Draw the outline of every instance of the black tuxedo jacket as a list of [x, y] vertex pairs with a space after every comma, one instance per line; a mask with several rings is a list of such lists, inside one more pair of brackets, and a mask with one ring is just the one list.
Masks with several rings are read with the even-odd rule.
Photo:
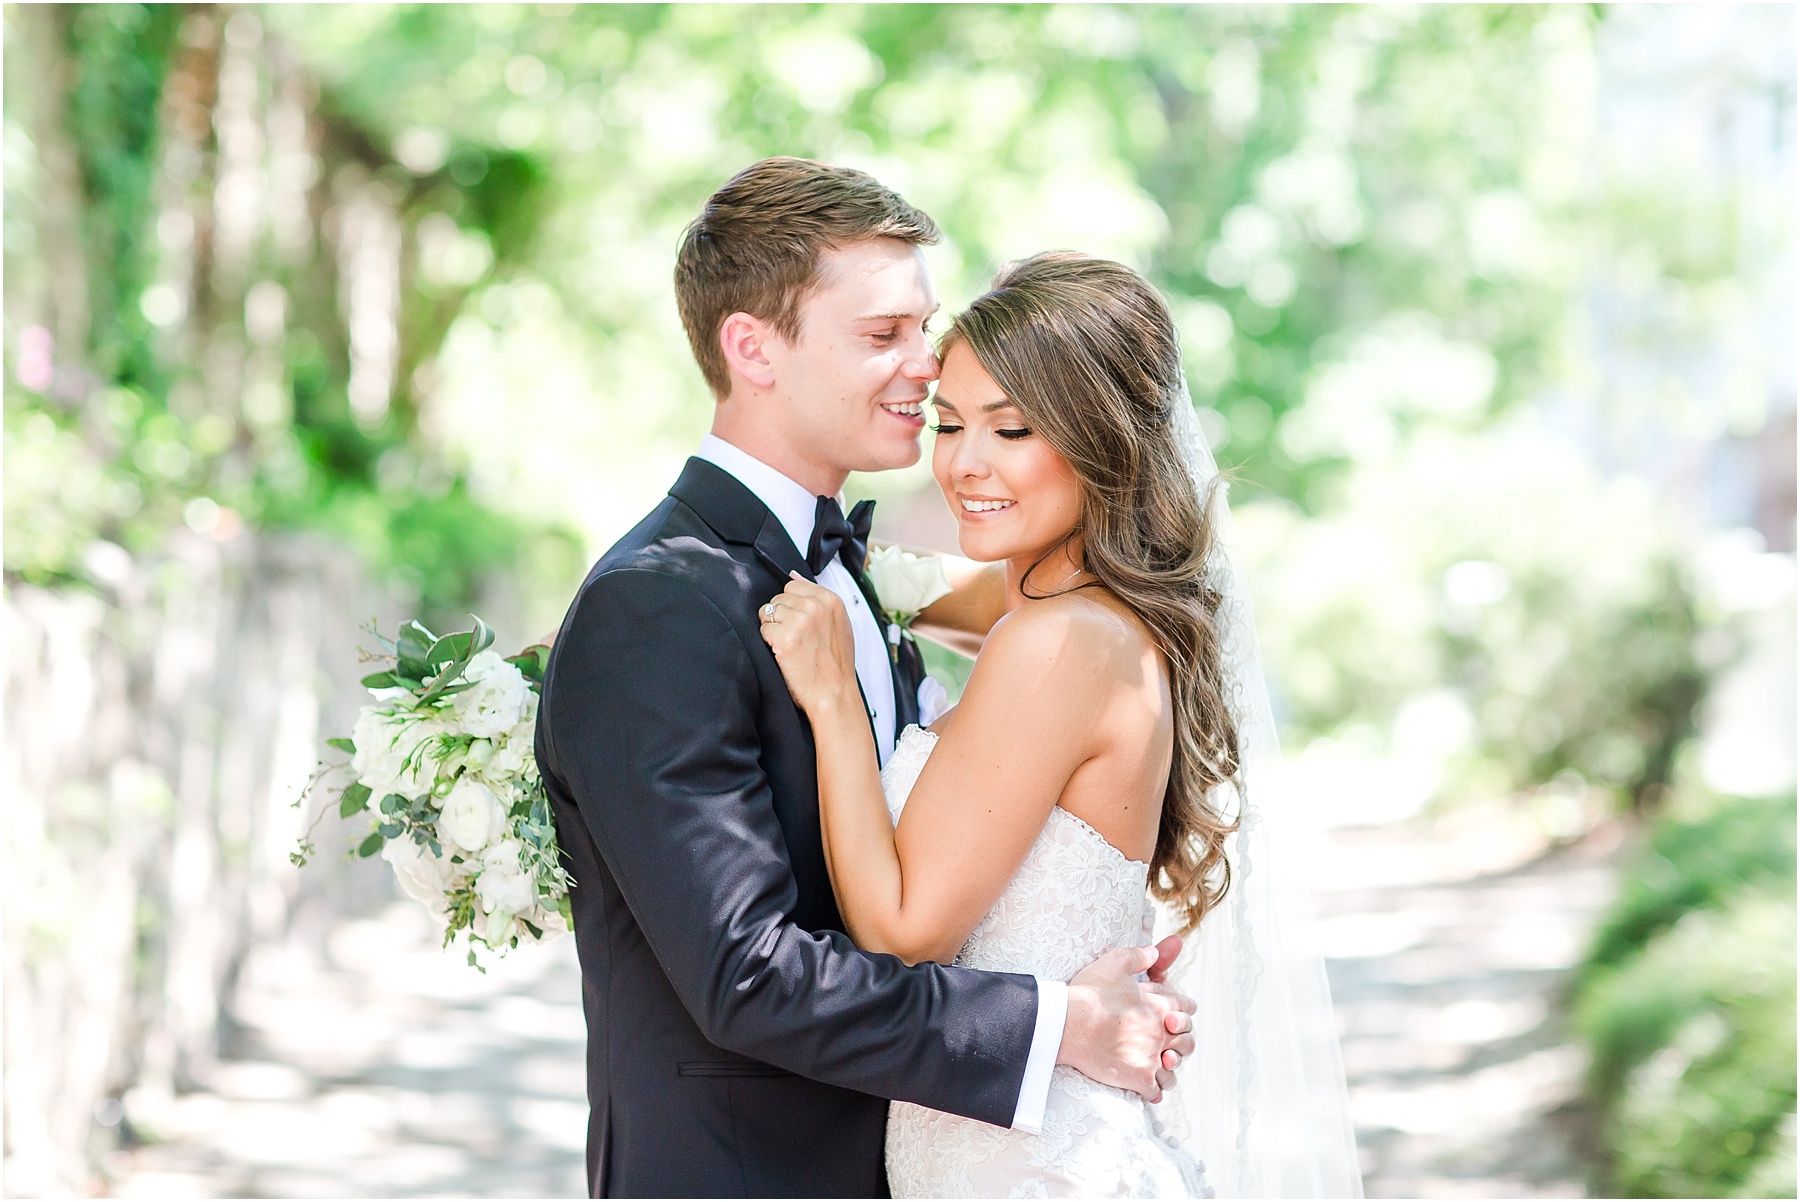
[[[778, 520], [745, 486], [714, 464], [691, 459], [667, 498], [598, 562], [579, 591], [553, 646], [537, 726], [536, 753], [575, 886], [571, 895], [588, 1030], [589, 1182], [593, 1196], [886, 1196], [883, 1149], [886, 1101], [893, 1097], [1005, 1126], [1012, 1120], [1034, 1029], [1037, 999], [1033, 978], [920, 965], [857, 950], [844, 933], [823, 860], [812, 735], [758, 632], [757, 610], [806, 565]], [[900, 724], [917, 718], [918, 652], [910, 652], [894, 674]]]

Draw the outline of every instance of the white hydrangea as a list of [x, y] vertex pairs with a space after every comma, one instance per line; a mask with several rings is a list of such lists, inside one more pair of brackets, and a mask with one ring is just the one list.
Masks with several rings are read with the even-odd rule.
[[520, 670], [489, 649], [473, 657], [464, 673], [464, 679], [473, 682], [471, 687], [454, 695], [452, 706], [458, 728], [465, 733], [485, 738], [503, 734], [521, 723], [529, 710], [535, 716], [536, 696]]
[[495, 742], [492, 757], [482, 771], [492, 779], [538, 778], [534, 754], [537, 696], [533, 693], [527, 717]]
[[428, 740], [446, 732], [440, 721], [402, 709], [391, 713], [389, 706], [376, 705], [362, 707], [352, 733], [355, 750], [350, 766], [358, 780], [369, 788], [375, 803], [391, 792], [411, 798], [429, 791], [437, 766], [433, 749], [421, 747]]
[[516, 919], [530, 919], [543, 930], [547, 925], [538, 913], [538, 895], [536, 881], [523, 867], [522, 855], [523, 847], [517, 840], [505, 839], [491, 846], [481, 856], [479, 873], [474, 886], [482, 919], [482, 936], [491, 947], [503, 945], [516, 931]]
[[523, 844], [514, 839], [505, 839], [490, 847], [482, 854], [480, 871], [475, 883], [476, 893], [483, 909], [491, 915], [502, 913], [529, 917], [537, 905], [537, 890], [535, 880], [522, 867]]

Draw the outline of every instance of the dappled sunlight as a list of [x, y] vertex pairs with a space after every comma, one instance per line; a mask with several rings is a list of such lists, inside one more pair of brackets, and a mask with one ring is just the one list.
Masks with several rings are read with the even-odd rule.
[[[522, 947], [475, 970], [381, 862], [355, 856], [365, 817], [340, 821], [322, 739], [349, 728], [359, 701], [358, 624], [418, 614], [437, 630], [479, 612], [510, 650], [555, 628], [588, 564], [662, 499], [714, 414], [675, 305], [671, 271], [681, 231], [728, 176], [764, 155], [799, 154], [869, 171], [934, 216], [945, 236], [926, 250], [946, 326], [1009, 259], [1066, 246], [1137, 266], [1170, 301], [1199, 428], [1229, 478], [1234, 551], [1248, 578], [1287, 763], [1269, 793], [1316, 828], [1308, 860], [1370, 1196], [1790, 1195], [1793, 1188], [1792, 964], [1795, 717], [1794, 11], [1791, 6], [319, 5], [14, 5], [5, 10], [6, 1190], [23, 1195], [224, 1196], [576, 1195], [584, 1191], [586, 1025], [572, 939]], [[877, 498], [876, 539], [951, 552], [957, 531], [930, 476], [931, 434], [915, 467], [850, 479], [846, 499]], [[933, 646], [926, 661], [956, 695], [970, 663]]]
[[572, 941], [522, 947], [480, 974], [468, 969], [461, 952], [437, 948], [439, 934], [421, 906], [401, 900], [370, 917], [332, 926], [321, 957], [306, 939], [269, 943], [253, 952], [239, 991], [231, 1056], [204, 1075], [198, 1090], [167, 1099], [128, 1098], [132, 1121], [149, 1145], [130, 1155], [125, 1191], [129, 1196], [206, 1195], [290, 1196], [553, 1195], [580, 1194], [587, 1119], [583, 1065], [584, 1030]]

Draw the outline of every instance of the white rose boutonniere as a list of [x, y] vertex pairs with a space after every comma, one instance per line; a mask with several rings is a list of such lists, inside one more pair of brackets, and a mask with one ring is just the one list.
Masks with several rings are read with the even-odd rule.
[[889, 638], [891, 654], [897, 657], [899, 640], [923, 610], [952, 591], [939, 556], [918, 556], [894, 546], [881, 546], [869, 554], [866, 570], [871, 584], [890, 623]]

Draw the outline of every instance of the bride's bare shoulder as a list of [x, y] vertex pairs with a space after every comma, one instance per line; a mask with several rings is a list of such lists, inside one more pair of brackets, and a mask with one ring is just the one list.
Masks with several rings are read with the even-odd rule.
[[1115, 598], [1096, 589], [1085, 589], [1025, 603], [1004, 616], [991, 631], [976, 664], [1011, 671], [1036, 667], [1074, 679], [1106, 666], [1135, 666], [1153, 643], [1143, 625]]

